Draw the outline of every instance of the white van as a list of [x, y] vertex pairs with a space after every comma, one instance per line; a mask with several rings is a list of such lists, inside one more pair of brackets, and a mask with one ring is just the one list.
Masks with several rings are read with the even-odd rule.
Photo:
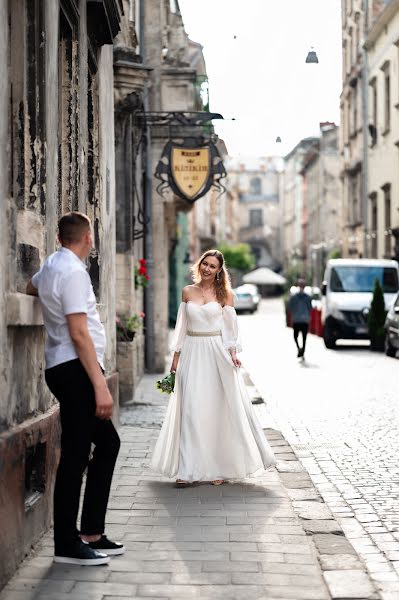
[[378, 278], [384, 292], [386, 310], [388, 310], [395, 298], [399, 288], [399, 263], [393, 260], [367, 259], [331, 259], [327, 263], [322, 290], [322, 312], [323, 334], [325, 346], [330, 349], [334, 348], [338, 339], [368, 339], [368, 315], [371, 302], [375, 279]]

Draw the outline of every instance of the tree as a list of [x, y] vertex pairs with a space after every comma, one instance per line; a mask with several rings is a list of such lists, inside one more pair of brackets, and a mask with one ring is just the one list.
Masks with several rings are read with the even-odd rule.
[[256, 261], [252, 253], [249, 244], [242, 243], [235, 245], [219, 244], [218, 250], [223, 253], [225, 259], [226, 265], [228, 269], [234, 269], [241, 272], [249, 271], [254, 268]]
[[371, 347], [374, 350], [383, 350], [384, 346], [384, 342], [385, 332], [384, 328], [386, 316], [385, 304], [383, 291], [378, 278], [376, 278], [374, 284], [373, 296], [368, 317], [368, 324]]

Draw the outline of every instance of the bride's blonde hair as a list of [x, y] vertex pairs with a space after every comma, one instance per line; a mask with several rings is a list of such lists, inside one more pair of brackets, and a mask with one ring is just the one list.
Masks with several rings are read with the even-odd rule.
[[218, 250], [212, 249], [203, 253], [202, 255], [191, 268], [193, 283], [199, 284], [201, 281], [200, 267], [205, 258], [211, 256], [218, 259], [220, 271], [215, 278], [214, 283], [214, 287], [217, 300], [220, 304], [224, 305], [228, 297], [229, 292], [231, 292], [231, 284], [230, 277], [225, 264], [225, 260], [223, 254]]

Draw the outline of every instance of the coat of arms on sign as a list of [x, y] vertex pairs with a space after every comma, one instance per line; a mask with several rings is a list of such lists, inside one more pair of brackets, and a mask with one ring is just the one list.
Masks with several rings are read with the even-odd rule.
[[169, 140], [164, 148], [161, 158], [156, 168], [155, 177], [161, 181], [156, 190], [162, 195], [169, 187], [177, 195], [187, 201], [192, 203], [207, 193], [213, 185], [221, 194], [226, 190], [220, 180], [227, 175], [216, 145], [211, 141], [201, 146], [196, 147], [186, 144], [179, 145]]

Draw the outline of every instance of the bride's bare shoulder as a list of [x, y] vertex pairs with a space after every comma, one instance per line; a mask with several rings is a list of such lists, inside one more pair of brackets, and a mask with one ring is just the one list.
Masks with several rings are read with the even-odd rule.
[[182, 301], [184, 302], [191, 299], [193, 295], [195, 292], [196, 286], [192, 284], [185, 286], [182, 290]]

